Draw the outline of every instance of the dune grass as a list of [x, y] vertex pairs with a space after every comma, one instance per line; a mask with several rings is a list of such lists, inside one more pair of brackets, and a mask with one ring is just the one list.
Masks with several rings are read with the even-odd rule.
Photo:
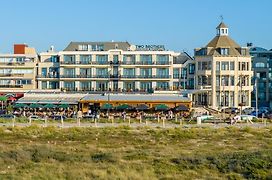
[[143, 128], [133, 129], [128, 127], [86, 128], [78, 128], [60, 129], [53, 127], [42, 128], [34, 126], [22, 128], [0, 128], [0, 134], [1, 138], [0, 143], [0, 179], [249, 179], [272, 179], [272, 128], [240, 128], [231, 127], [218, 129], [206, 128], [175, 128], [171, 129], [149, 128]]

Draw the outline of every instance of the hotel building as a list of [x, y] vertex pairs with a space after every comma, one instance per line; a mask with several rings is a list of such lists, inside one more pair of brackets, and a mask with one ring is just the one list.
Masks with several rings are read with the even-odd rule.
[[196, 89], [202, 90], [202, 93], [198, 93], [196, 99], [196, 104], [208, 106], [214, 109], [220, 109], [226, 107], [236, 107], [251, 106], [251, 92], [253, 88], [251, 81], [253, 73], [251, 66], [251, 57], [249, 53], [249, 49], [246, 47], [241, 47], [229, 37], [229, 29], [223, 22], [218, 25], [216, 36], [204, 47], [195, 49], [196, 75]]
[[14, 53], [12, 54], [0, 54], [0, 91], [3, 92], [25, 92], [29, 90], [32, 90], [37, 88], [36, 79], [36, 66], [38, 58], [37, 54], [34, 48], [31, 48], [24, 44], [15, 44], [14, 47]]
[[194, 89], [194, 84], [195, 64], [193, 59], [186, 53], [180, 53], [167, 50], [161, 45], [132, 45], [127, 42], [72, 42], [62, 51], [58, 52], [54, 52], [53, 48], [47, 52], [40, 53], [40, 61], [38, 65], [37, 77], [38, 89], [59, 89], [63, 91], [105, 91], [128, 92], [152, 92], [155, 90], [176, 90], [188, 88]]
[[253, 91], [252, 96], [252, 106], [255, 107], [256, 105], [256, 88], [258, 95], [257, 93], [258, 98], [257, 103], [258, 101], [258, 107], [268, 107], [272, 108], [272, 49], [270, 50], [265, 49], [260, 47], [251, 47], [250, 49], [250, 53], [252, 56], [252, 64], [254, 73], [254, 77], [253, 81], [256, 81], [257, 86], [255, 87], [255, 91]]

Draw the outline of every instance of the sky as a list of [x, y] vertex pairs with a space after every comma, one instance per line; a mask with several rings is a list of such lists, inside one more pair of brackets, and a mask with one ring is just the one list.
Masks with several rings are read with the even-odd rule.
[[246, 46], [246, 42], [252, 42], [254, 45], [263, 47], [268, 49], [272, 49], [272, 40], [271, 31], [272, 27], [271, 18], [271, 14], [272, 0], [129, 0], [22, 0], [0, 1], [0, 53], [12, 53], [14, 43], [25, 43], [41, 52], [48, 50], [52, 44], [56, 50], [62, 50], [72, 41], [127, 41], [132, 44], [157, 45], [165, 45], [166, 49], [177, 51], [187, 51], [192, 55], [194, 48], [205, 46], [216, 34], [215, 28], [221, 21], [220, 17], [222, 14], [225, 24], [229, 25], [229, 32], [231, 37], [242, 46]]

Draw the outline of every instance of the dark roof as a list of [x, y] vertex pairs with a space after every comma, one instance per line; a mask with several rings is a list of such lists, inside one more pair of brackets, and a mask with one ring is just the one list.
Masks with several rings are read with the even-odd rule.
[[103, 51], [107, 51], [111, 49], [115, 49], [128, 50], [128, 49], [131, 45], [127, 42], [70, 42], [70, 44], [62, 51], [78, 51], [79, 45], [89, 45], [91, 46], [102, 45], [104, 46]]

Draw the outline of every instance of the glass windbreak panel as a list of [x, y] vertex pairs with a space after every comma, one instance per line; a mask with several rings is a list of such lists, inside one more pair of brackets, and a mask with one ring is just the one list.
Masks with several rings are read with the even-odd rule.
[[141, 68], [140, 71], [140, 76], [143, 77], [152, 77], [152, 68]]
[[63, 75], [66, 77], [74, 77], [75, 75], [75, 69], [73, 68], [64, 68], [63, 71]]
[[151, 65], [152, 63], [152, 55], [140, 55], [140, 63], [146, 65]]
[[166, 78], [170, 77], [169, 76], [169, 69], [167, 68], [157, 68], [157, 72], [156, 73], [157, 77]]
[[127, 65], [131, 64], [133, 64], [131, 65], [135, 64], [135, 55], [124, 55], [123, 58], [123, 64], [129, 64]]
[[180, 69], [178, 68], [174, 68], [173, 71], [173, 78], [177, 78], [176, 79], [180, 77]]
[[156, 64], [163, 65], [169, 64], [169, 56], [167, 55], [157, 55], [156, 58]]
[[168, 90], [169, 88], [169, 83], [167, 82], [157, 82], [157, 84], [156, 88], [162, 90]]
[[64, 55], [64, 63], [67, 64], [75, 64], [76, 63], [75, 60], [75, 55]]
[[96, 62], [99, 64], [107, 64], [108, 62], [108, 55], [96, 55]]
[[140, 82], [140, 89], [146, 91], [148, 91], [152, 89], [152, 82]]
[[124, 68], [123, 71], [123, 75], [126, 77], [134, 77], [135, 75], [135, 69], [133, 68]]
[[92, 56], [90, 55], [80, 55], [80, 63], [83, 64], [90, 64], [91, 60], [92, 60]]
[[108, 72], [108, 68], [97, 68], [96, 71], [96, 76], [99, 77], [104, 78], [108, 78], [109, 73]]

